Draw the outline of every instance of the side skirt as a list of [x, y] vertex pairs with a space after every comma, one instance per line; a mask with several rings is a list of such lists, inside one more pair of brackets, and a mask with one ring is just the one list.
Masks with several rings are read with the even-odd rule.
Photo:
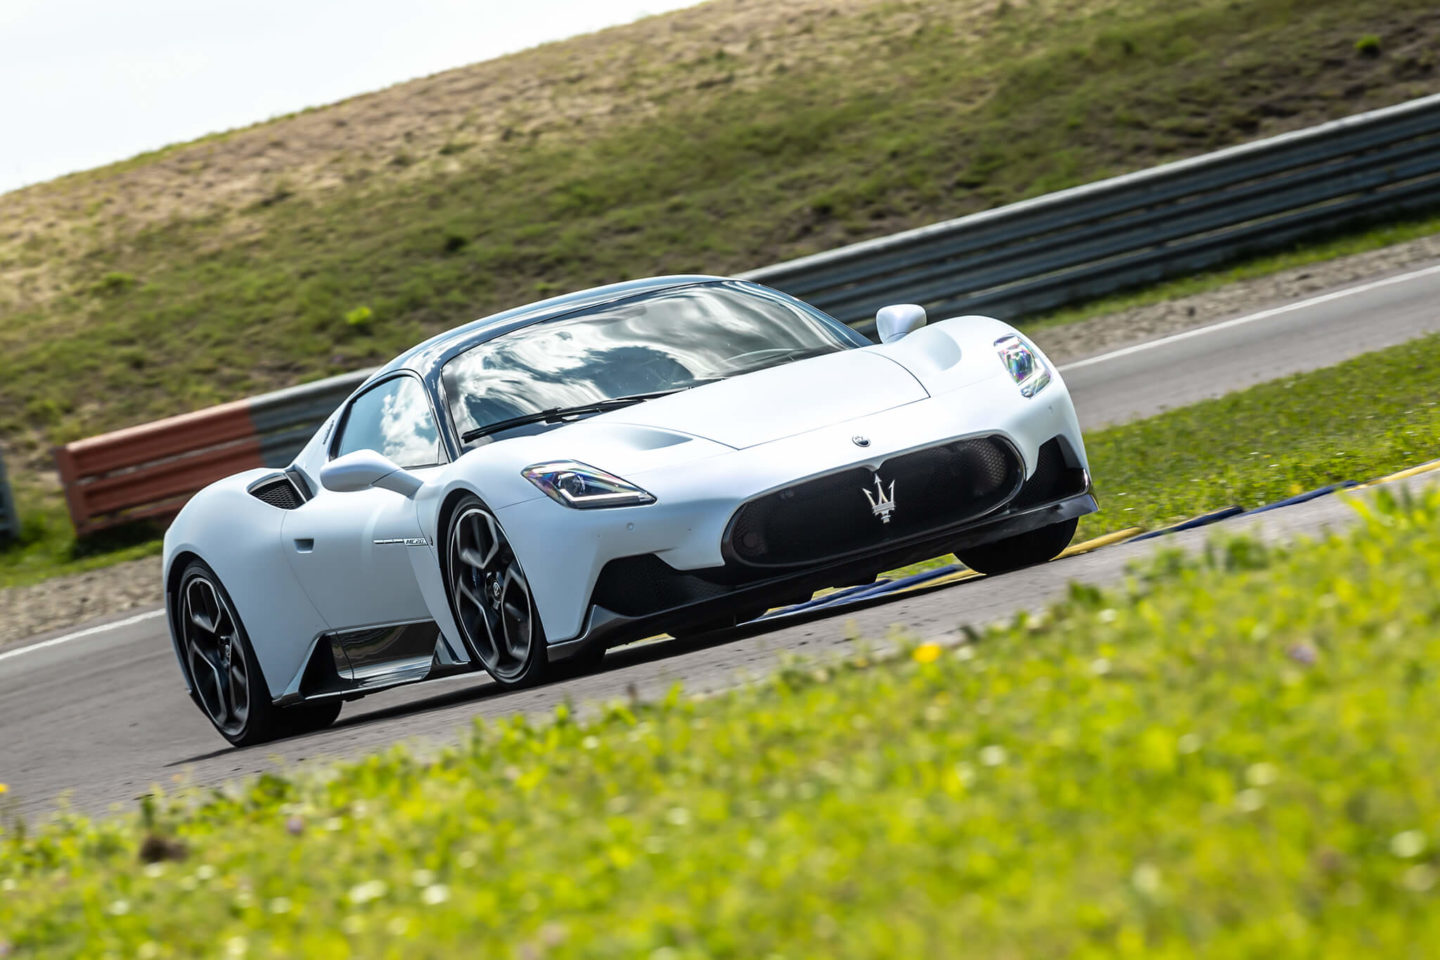
[[285, 706], [304, 701], [338, 696], [353, 699], [374, 691], [477, 669], [468, 659], [455, 654], [434, 621], [426, 619], [322, 634], [313, 639], [304, 666], [275, 701], [276, 705]]

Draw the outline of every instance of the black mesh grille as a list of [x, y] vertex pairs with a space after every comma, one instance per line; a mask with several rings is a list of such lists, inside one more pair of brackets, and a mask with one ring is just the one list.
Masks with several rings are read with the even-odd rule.
[[288, 510], [297, 508], [305, 502], [289, 477], [283, 475], [252, 488], [250, 492], [257, 498], [273, 506]]
[[1059, 437], [1048, 441], [1040, 447], [1036, 471], [1026, 482], [1010, 507], [1014, 509], [1026, 509], [1084, 493], [1086, 484], [1083, 470], [1066, 465]]
[[729, 591], [728, 587], [676, 570], [654, 555], [644, 555], [616, 559], [608, 562], [602, 570], [592, 596], [594, 604], [625, 616], [641, 616], [658, 611], [719, 596]]
[[[963, 522], [997, 509], [1016, 491], [1022, 473], [1018, 457], [1007, 443], [993, 436], [963, 440], [891, 458], [876, 471], [861, 467], [794, 485], [743, 505], [732, 519], [727, 538], [730, 551], [741, 562], [757, 566], [784, 566], [828, 559]], [[884, 510], [884, 503], [894, 500], [892, 509]]]

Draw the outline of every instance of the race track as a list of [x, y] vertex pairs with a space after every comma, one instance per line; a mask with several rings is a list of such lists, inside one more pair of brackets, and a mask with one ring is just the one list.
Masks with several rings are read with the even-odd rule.
[[[1113, 547], [998, 578], [983, 578], [782, 625], [733, 631], [702, 644], [665, 641], [611, 651], [600, 674], [504, 696], [475, 675], [378, 694], [346, 706], [336, 727], [318, 734], [245, 750], [229, 749], [184, 694], [163, 621], [153, 610], [79, 628], [0, 651], [0, 782], [9, 784], [8, 800], [27, 817], [42, 813], [64, 792], [77, 809], [97, 812], [177, 779], [209, 785], [285, 763], [358, 753], [407, 738], [449, 739], [473, 717], [551, 709], [565, 699], [580, 703], [631, 695], [656, 696], [678, 681], [691, 691], [718, 689], [771, 670], [781, 650], [803, 653], [843, 652], [857, 635], [879, 645], [893, 624], [905, 624], [917, 637], [952, 637], [961, 624], [984, 624], [1057, 598], [1072, 579], [1099, 584], [1119, 580], [1127, 564], [1156, 547], [1154, 541]], [[1324, 366], [1440, 329], [1440, 269], [1439, 265], [1062, 366], [1086, 427], [1122, 422], [1284, 375]], [[1353, 515], [1341, 500], [1329, 497], [1231, 524], [1259, 527], [1266, 536], [1281, 537], [1345, 522]], [[1208, 529], [1167, 538], [1166, 545], [1204, 542]], [[1418, 486], [1434, 473], [1403, 482]]]

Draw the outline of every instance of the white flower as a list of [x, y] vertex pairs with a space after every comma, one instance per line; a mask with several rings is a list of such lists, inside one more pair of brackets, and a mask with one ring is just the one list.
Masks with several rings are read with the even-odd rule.
[[411, 876], [411, 881], [414, 886], [419, 887], [425, 887], [435, 883], [435, 874], [431, 871], [427, 869], [416, 869]]
[[1004, 764], [1007, 759], [1007, 754], [1005, 749], [998, 745], [988, 745], [980, 750], [979, 755], [979, 759], [983, 765], [993, 767]]
[[1155, 896], [1161, 890], [1161, 874], [1158, 868], [1148, 863], [1142, 863], [1136, 867], [1132, 874], [1132, 883], [1136, 890], [1145, 895], [1151, 897]]
[[121, 916], [130, 913], [130, 905], [129, 901], [123, 899], [119, 899], [114, 901], [106, 908], [106, 912], [113, 916]]
[[428, 886], [422, 891], [421, 898], [422, 902], [428, 905], [434, 906], [447, 902], [450, 896], [449, 888], [443, 884], [433, 884]]
[[1262, 762], [1251, 765], [1246, 771], [1245, 777], [1248, 784], [1255, 787], [1261, 787], [1269, 785], [1275, 781], [1277, 774], [1277, 768], [1271, 764]]
[[388, 885], [382, 880], [375, 879], [358, 884], [351, 888], [347, 896], [351, 903], [362, 904], [384, 897], [388, 891]]
[[1237, 807], [1244, 812], [1256, 812], [1265, 805], [1265, 797], [1261, 791], [1254, 789], [1245, 789], [1238, 793], [1235, 800]]
[[1415, 858], [1425, 851], [1427, 844], [1427, 840], [1424, 834], [1417, 830], [1408, 830], [1397, 834], [1391, 838], [1390, 849], [1395, 856], [1404, 859]]
[[269, 901], [268, 908], [269, 912], [277, 915], [289, 913], [292, 908], [292, 902], [289, 898], [281, 896], [273, 898]]

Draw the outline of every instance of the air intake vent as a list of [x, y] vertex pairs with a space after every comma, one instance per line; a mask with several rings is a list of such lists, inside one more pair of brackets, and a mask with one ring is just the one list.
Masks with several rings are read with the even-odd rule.
[[249, 489], [250, 493], [258, 499], [277, 508], [289, 510], [298, 508], [306, 501], [291, 478], [285, 474], [279, 474], [263, 480]]

